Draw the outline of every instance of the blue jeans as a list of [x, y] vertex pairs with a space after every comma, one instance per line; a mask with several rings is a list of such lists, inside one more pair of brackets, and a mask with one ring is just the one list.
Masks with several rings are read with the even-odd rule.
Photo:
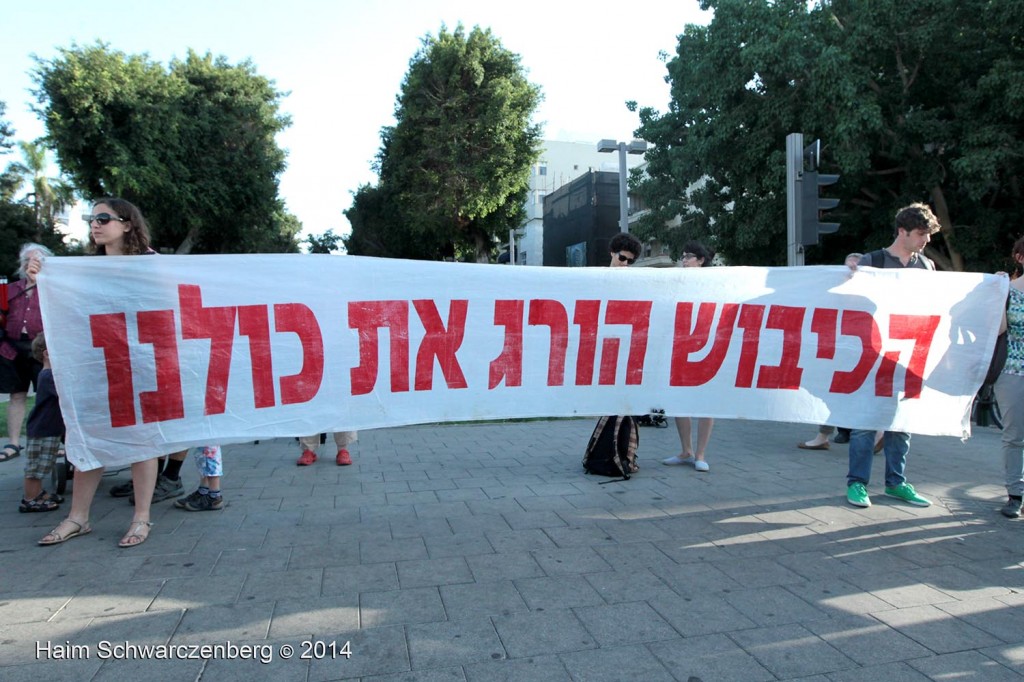
[[[875, 431], [854, 429], [851, 433], [849, 444], [849, 468], [847, 486], [858, 481], [866, 486], [869, 482], [872, 466]], [[909, 452], [911, 436], [909, 433], [886, 431], [884, 435], [885, 477], [885, 487], [895, 487], [907, 481], [904, 475], [907, 456]]]

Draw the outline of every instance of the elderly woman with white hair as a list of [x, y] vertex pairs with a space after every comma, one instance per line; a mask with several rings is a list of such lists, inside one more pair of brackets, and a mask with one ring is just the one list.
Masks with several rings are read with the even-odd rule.
[[36, 279], [45, 258], [54, 255], [47, 247], [36, 243], [26, 243], [20, 248], [18, 272], [20, 279], [7, 287], [7, 300], [2, 302], [4, 315], [0, 345], [0, 393], [8, 393], [10, 397], [7, 413], [8, 442], [0, 450], [0, 463], [19, 456], [22, 448], [20, 444], [21, 432], [26, 412], [27, 393], [30, 385], [34, 388], [42, 366], [32, 355], [31, 342], [42, 330], [42, 322], [36, 288]]

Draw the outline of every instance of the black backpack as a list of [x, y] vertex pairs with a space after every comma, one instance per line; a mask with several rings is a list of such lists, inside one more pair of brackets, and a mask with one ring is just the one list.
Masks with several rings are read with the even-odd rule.
[[[992, 387], [998, 379], [1005, 365], [1008, 352], [1008, 347], [1007, 330], [1004, 330], [998, 335], [987, 374], [981, 388], [984, 389]], [[1008, 292], [1005, 306], [1005, 310], [1009, 309], [1010, 300]]]
[[639, 440], [639, 430], [635, 419], [630, 416], [607, 416], [599, 419], [585, 452], [582, 463], [586, 473], [595, 475], [615, 477], [621, 480], [628, 480], [632, 474], [639, 470], [636, 454]]

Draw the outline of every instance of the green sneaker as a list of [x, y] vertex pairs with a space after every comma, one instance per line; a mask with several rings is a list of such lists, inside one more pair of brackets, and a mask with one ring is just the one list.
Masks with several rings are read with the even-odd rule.
[[854, 482], [848, 486], [847, 497], [848, 502], [854, 506], [866, 508], [871, 506], [871, 502], [864, 484], [859, 482]]
[[899, 499], [915, 506], [924, 507], [931, 506], [931, 501], [918, 494], [913, 487], [913, 486], [907, 483], [903, 483], [896, 487], [885, 487], [885, 495]]

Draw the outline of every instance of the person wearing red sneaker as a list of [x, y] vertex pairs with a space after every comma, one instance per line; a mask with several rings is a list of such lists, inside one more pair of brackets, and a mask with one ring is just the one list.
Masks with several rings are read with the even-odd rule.
[[[353, 463], [347, 447], [358, 440], [358, 431], [336, 431], [333, 435], [337, 448], [335, 461], [338, 466], [347, 466]], [[317, 461], [316, 449], [320, 444], [320, 434], [315, 434], [310, 436], [300, 437], [299, 441], [302, 452], [297, 462], [297, 466], [309, 466]]]

